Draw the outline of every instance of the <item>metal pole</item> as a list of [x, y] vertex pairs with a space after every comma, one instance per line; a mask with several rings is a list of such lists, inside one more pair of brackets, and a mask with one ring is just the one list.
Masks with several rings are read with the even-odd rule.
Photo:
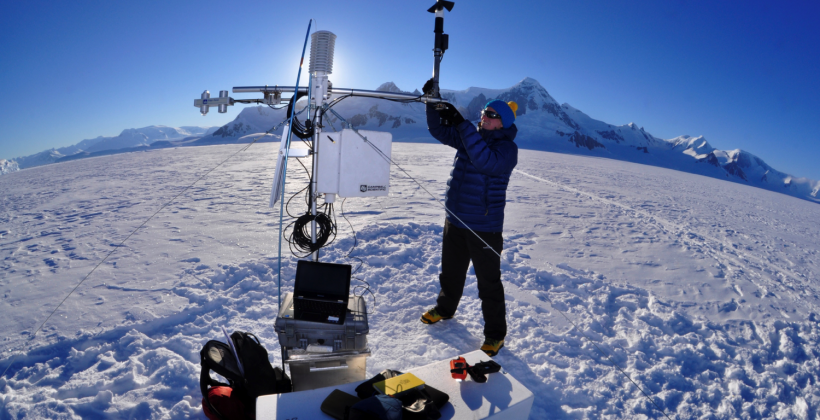
[[[333, 95], [345, 96], [364, 97], [380, 98], [412, 101], [416, 100], [423, 103], [433, 103], [446, 102], [443, 99], [416, 95], [409, 93], [401, 93], [358, 89], [331, 87], [326, 91]], [[233, 93], [249, 93], [264, 92], [271, 93], [282, 92], [286, 93], [294, 91], [294, 86], [245, 86], [241, 87], [233, 87]], [[308, 93], [307, 87], [298, 88], [299, 92]]]
[[[311, 243], [315, 244], [317, 237], [316, 227], [317, 203], [318, 196], [316, 191], [317, 189], [318, 163], [318, 156], [319, 136], [320, 132], [318, 124], [314, 124], [314, 130], [312, 164], [312, 175], [309, 188], [310, 200], [310, 209], [313, 219], [311, 222]], [[315, 72], [311, 78], [310, 87], [308, 97], [308, 102], [309, 108], [311, 103], [315, 103], [315, 115], [319, 114], [321, 107], [321, 98], [314, 98], [314, 90], [320, 82]], [[315, 263], [319, 261], [319, 251], [318, 249], [312, 253], [312, 259]]]
[[436, 41], [434, 51], [434, 73], [433, 71], [434, 87], [433, 96], [440, 96], [439, 83], [440, 65], [442, 58], [444, 49], [442, 47], [441, 42], [441, 38], [443, 36], [443, 27], [444, 7], [437, 9], [435, 14], [436, 22], [434, 31], [436, 35]]

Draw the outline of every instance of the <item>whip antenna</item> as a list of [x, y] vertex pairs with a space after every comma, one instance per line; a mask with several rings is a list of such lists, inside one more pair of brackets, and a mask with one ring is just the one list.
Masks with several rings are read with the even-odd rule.
[[437, 0], [436, 4], [426, 10], [431, 13], [435, 13], [435, 24], [434, 31], [435, 35], [434, 48], [434, 67], [433, 76], [434, 84], [432, 96], [439, 97], [439, 75], [440, 65], [444, 52], [448, 49], [449, 39], [449, 34], [443, 33], [444, 9], [451, 12], [455, 2], [443, 0]]

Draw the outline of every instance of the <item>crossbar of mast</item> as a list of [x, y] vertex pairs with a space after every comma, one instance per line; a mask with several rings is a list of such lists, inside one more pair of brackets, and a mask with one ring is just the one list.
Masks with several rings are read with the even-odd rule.
[[[357, 89], [329, 87], [328, 92], [334, 95], [341, 95], [378, 98], [401, 100], [417, 100], [424, 103], [432, 103], [447, 102], [444, 99], [412, 94], [413, 93], [403, 93]], [[258, 92], [267, 93], [291, 93], [295, 90], [294, 86], [264, 86], [254, 86], [232, 87], [232, 93], [254, 93]], [[299, 93], [308, 93], [308, 87], [299, 87]]]

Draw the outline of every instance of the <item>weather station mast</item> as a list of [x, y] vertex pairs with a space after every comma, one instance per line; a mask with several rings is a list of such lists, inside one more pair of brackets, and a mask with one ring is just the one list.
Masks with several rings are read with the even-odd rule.
[[[288, 158], [310, 156], [312, 160], [312, 175], [308, 189], [309, 215], [310, 231], [310, 256], [313, 261], [318, 261], [323, 239], [317, 232], [317, 221], [321, 216], [317, 209], [318, 200], [322, 198], [326, 204], [335, 202], [336, 197], [371, 197], [384, 196], [389, 193], [391, 134], [386, 132], [356, 130], [331, 108], [338, 102], [349, 97], [363, 97], [430, 104], [438, 104], [444, 102], [440, 97], [439, 81], [440, 65], [444, 52], [448, 49], [449, 37], [443, 32], [444, 10], [451, 11], [454, 5], [452, 1], [439, 0], [426, 11], [435, 14], [433, 88], [431, 92], [425, 95], [335, 87], [328, 78], [332, 73], [336, 35], [328, 31], [316, 31], [311, 36], [309, 72], [310, 80], [307, 87], [298, 86], [308, 37], [307, 33], [295, 86], [266, 85], [232, 87], [232, 93], [262, 93], [262, 99], [236, 99], [229, 96], [227, 90], [220, 90], [218, 98], [211, 98], [207, 89], [194, 103], [204, 117], [211, 107], [217, 107], [219, 113], [227, 113], [227, 107], [238, 103], [274, 106], [288, 104], [288, 121], [282, 133], [269, 206], [273, 207], [280, 200], [284, 203], [284, 188]], [[345, 128], [339, 132], [323, 132], [323, 119], [328, 112], [342, 121]], [[307, 95], [307, 118], [303, 126], [297, 119], [296, 102]], [[310, 142], [310, 148], [290, 148], [293, 135]], [[282, 210], [280, 207], [280, 232]], [[290, 99], [282, 98], [290, 93]]]

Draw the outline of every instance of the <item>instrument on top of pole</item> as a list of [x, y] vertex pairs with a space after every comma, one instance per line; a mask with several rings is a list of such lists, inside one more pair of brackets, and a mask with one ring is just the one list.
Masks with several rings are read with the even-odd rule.
[[[439, 80], [440, 63], [443, 57], [444, 52], [449, 48], [449, 35], [443, 32], [444, 10], [451, 11], [454, 6], [454, 2], [445, 0], [437, 0], [436, 4], [426, 10], [431, 13], [435, 13], [435, 24], [434, 31], [435, 35], [434, 48], [434, 68], [433, 75], [434, 85], [433, 90], [430, 96], [436, 97], [440, 97]], [[437, 103], [437, 109], [442, 105]]]

